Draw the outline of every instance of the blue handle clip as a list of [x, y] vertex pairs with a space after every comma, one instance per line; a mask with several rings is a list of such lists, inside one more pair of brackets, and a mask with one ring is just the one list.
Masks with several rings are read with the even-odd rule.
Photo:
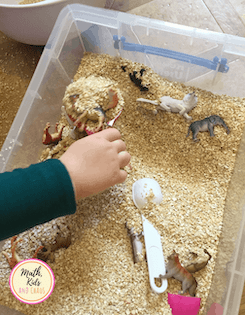
[[197, 65], [202, 66], [208, 68], [212, 70], [216, 70], [218, 66], [218, 72], [227, 73], [230, 67], [226, 64], [227, 62], [227, 58], [221, 58], [220, 62], [219, 59], [216, 55], [212, 61], [207, 59], [183, 53], [178, 52], [171, 50], [150, 46], [131, 43], [127, 43], [125, 38], [123, 35], [120, 40], [117, 35], [113, 35], [114, 44], [114, 48], [119, 50], [119, 42], [123, 43], [122, 44], [122, 49], [129, 51], [134, 51], [161, 56], [178, 60]]

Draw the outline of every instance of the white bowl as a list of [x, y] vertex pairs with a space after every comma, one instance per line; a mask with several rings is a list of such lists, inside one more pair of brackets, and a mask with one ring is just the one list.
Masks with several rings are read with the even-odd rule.
[[35, 45], [45, 45], [47, 41], [59, 14], [62, 8], [69, 4], [75, 3], [86, 4], [91, 6], [104, 7], [106, 0], [46, 0], [37, 3], [25, 5], [21, 5], [17, 4], [22, 0], [0, 0], [0, 30], [9, 37], [15, 40], [26, 44]]

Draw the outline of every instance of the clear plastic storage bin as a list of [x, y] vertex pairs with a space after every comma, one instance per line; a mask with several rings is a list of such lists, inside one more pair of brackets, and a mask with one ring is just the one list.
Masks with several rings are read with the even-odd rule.
[[[0, 172], [9, 171], [18, 167], [26, 167], [38, 161], [40, 154], [43, 149], [42, 139], [43, 129], [48, 120], [53, 126], [60, 116], [62, 101], [66, 86], [70, 84], [85, 52], [106, 53], [115, 56], [119, 55], [124, 58], [143, 63], [153, 69], [156, 73], [173, 81], [177, 81], [211, 91], [215, 93], [239, 97], [245, 97], [245, 38], [193, 28], [114, 11], [75, 4], [65, 7], [60, 13], [15, 119], [0, 153]], [[207, 307], [216, 302], [224, 306], [224, 314], [238, 314], [244, 282], [245, 270], [245, 237], [243, 207], [245, 201], [242, 197], [237, 209], [237, 216], [229, 217], [229, 206], [225, 211], [224, 224], [216, 266]], [[235, 167], [234, 174], [245, 175], [245, 167], [238, 163]], [[243, 136], [238, 158], [242, 159], [242, 154], [245, 150], [245, 141]]]

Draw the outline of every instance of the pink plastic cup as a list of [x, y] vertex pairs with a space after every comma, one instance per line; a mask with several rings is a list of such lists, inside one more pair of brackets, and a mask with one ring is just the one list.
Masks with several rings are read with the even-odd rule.
[[200, 307], [201, 298], [191, 297], [173, 294], [169, 294], [168, 292], [168, 302], [172, 310], [172, 314], [175, 315], [197, 315], [199, 311]]

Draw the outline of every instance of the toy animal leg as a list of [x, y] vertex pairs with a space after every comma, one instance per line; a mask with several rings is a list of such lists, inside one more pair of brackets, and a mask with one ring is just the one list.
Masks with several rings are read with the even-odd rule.
[[181, 292], [178, 294], [182, 295], [189, 289], [189, 285], [188, 280], [184, 280], [182, 283], [182, 291], [178, 291]]
[[184, 108], [181, 104], [177, 104], [178, 107], [180, 111], [179, 112], [180, 115], [184, 115], [186, 108], [185, 110], [185, 106]]
[[10, 266], [11, 266], [11, 262], [12, 264], [11, 260], [6, 252], [2, 251], [2, 253], [6, 258]]
[[83, 113], [83, 114], [80, 115], [74, 123], [75, 127], [83, 118], [85, 118], [88, 113], [88, 112], [86, 109]]
[[164, 110], [168, 111], [166, 112], [171, 112], [171, 108], [162, 103], [161, 103], [159, 107], [159, 109]]
[[39, 246], [36, 250], [32, 258], [36, 258], [39, 251], [40, 250], [45, 247], [43, 246]]
[[166, 275], [159, 275], [159, 279], [166, 279], [164, 280], [172, 278], [172, 274], [171, 276], [168, 274], [164, 274]]
[[189, 126], [188, 131], [188, 132], [186, 136], [187, 138], [190, 134], [190, 130], [191, 130]]
[[17, 239], [17, 236], [14, 236], [11, 240], [11, 252], [13, 257], [15, 255], [15, 251], [18, 243], [22, 241], [24, 239], [19, 239], [18, 241], [14, 241]]
[[50, 127], [50, 123], [48, 122], [47, 121], [44, 131], [48, 130]]
[[13, 236], [11, 239], [11, 253], [12, 257], [10, 259], [8, 256], [6, 252], [2, 252], [6, 258], [9, 264], [11, 269], [13, 269], [16, 264], [22, 260], [18, 257], [18, 256], [16, 252], [15, 252], [17, 244], [24, 239], [20, 239], [17, 241], [16, 242], [17, 236]]
[[225, 125], [227, 124], [222, 125], [224, 126], [227, 132], [228, 135], [230, 132], [229, 128]]
[[11, 248], [12, 248], [14, 244], [16, 239], [17, 239], [17, 236], [13, 236], [11, 239]]
[[58, 121], [55, 126], [55, 129], [58, 134], [58, 128], [57, 128], [59, 124]]
[[100, 116], [98, 120], [99, 122], [99, 126], [96, 128], [95, 128], [94, 132], [98, 132], [101, 128], [103, 124], [104, 118], [103, 116]]
[[197, 135], [199, 131], [196, 131], [196, 129], [193, 133], [193, 141], [197, 142], [201, 140], [197, 138]]
[[213, 125], [210, 125], [209, 123], [208, 128], [208, 129], [210, 133], [210, 137], [214, 137], [215, 136], [214, 133], [213, 129]]
[[83, 122], [80, 127], [80, 128], [77, 129], [81, 132], [83, 132], [85, 127], [85, 122]]
[[142, 102], [144, 102], [149, 103], [154, 105], [158, 105], [158, 102], [156, 101], [154, 101], [142, 98], [138, 98], [137, 101]]
[[164, 275], [159, 275], [159, 278], [162, 279], [168, 279], [172, 277], [173, 277], [175, 272], [174, 271], [170, 272], [172, 271], [169, 272]]
[[163, 110], [165, 110], [159, 105], [158, 105], [155, 110], [152, 111], [157, 113], [157, 109], [160, 110], [158, 109]]
[[228, 128], [223, 119], [219, 118], [221, 119], [221, 124], [226, 130], [227, 134], [231, 133], [230, 132], [229, 128]]
[[51, 135], [49, 133], [50, 123], [47, 123], [45, 128], [44, 131], [42, 139], [42, 143], [45, 144], [50, 144], [52, 139]]
[[[183, 116], [188, 120], [192, 120], [192, 117], [190, 116], [186, 113], [185, 112]], [[181, 113], [180, 112], [180, 114], [181, 114]]]
[[63, 128], [64, 130], [65, 126], [64, 124], [60, 130], [58, 137], [61, 138], [62, 136]]
[[196, 293], [196, 291], [197, 283], [194, 283], [189, 289], [189, 294], [193, 297], [195, 297]]

